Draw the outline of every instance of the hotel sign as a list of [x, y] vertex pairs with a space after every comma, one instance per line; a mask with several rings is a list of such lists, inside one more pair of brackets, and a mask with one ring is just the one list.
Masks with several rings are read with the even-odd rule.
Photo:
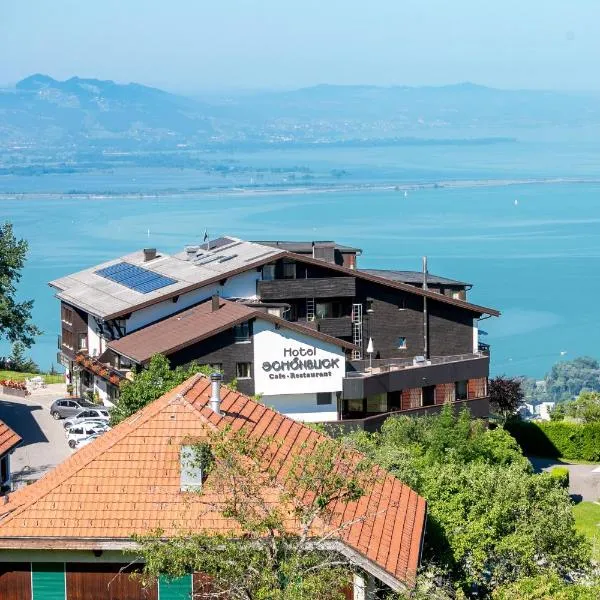
[[271, 324], [257, 319], [254, 330], [255, 393], [266, 395], [292, 395], [323, 392], [334, 392], [342, 390], [342, 381], [345, 374], [345, 357], [342, 349], [334, 345], [291, 330], [275, 329]]
[[296, 379], [313, 378], [332, 377], [333, 372], [340, 367], [340, 358], [318, 357], [318, 349], [315, 347], [309, 348], [301, 347], [297, 348], [287, 347], [283, 349], [283, 360], [266, 361], [262, 363], [262, 370], [268, 373], [269, 379]]

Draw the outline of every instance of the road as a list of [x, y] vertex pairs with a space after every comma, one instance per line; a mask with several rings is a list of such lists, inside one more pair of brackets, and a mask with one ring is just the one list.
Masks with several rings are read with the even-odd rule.
[[57, 422], [50, 416], [49, 407], [55, 399], [65, 396], [65, 386], [61, 384], [53, 384], [44, 389], [35, 390], [31, 395], [24, 398], [18, 398], [0, 395], [0, 420], [2, 420], [23, 438], [23, 442], [14, 452], [11, 457], [11, 469], [14, 484], [18, 486], [22, 481], [37, 479], [42, 476], [45, 472], [60, 463], [72, 453], [66, 442], [62, 420]]
[[561, 462], [554, 459], [532, 457], [528, 457], [534, 468], [535, 472], [547, 471], [556, 466], [560, 466], [568, 468], [570, 477], [569, 486], [569, 493], [576, 502], [581, 501], [596, 501], [600, 499], [600, 465], [596, 464], [572, 464], [565, 462]]

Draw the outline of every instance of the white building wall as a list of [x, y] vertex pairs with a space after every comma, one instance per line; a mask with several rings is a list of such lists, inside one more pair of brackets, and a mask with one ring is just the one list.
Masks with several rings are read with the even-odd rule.
[[228, 278], [223, 287], [218, 283], [203, 287], [181, 295], [176, 302], [171, 299], [152, 305], [134, 312], [126, 323], [126, 332], [129, 333], [144, 326], [199, 303], [204, 300], [209, 299], [212, 295], [217, 294], [224, 298], [257, 298], [257, 282], [261, 277], [261, 273], [253, 269], [247, 272]]
[[88, 314], [88, 352], [90, 356], [98, 356], [105, 350], [106, 346], [106, 342], [98, 335], [96, 322], [93, 316]]
[[[254, 324], [253, 336], [255, 393], [265, 396], [312, 394], [319, 392], [333, 392], [342, 391], [345, 372], [345, 354], [341, 347], [283, 327], [277, 328], [275, 324], [258, 318]], [[291, 362], [300, 363], [300, 367], [292, 366]], [[309, 360], [313, 366], [306, 366]]]
[[94, 376], [94, 380], [93, 387], [94, 393], [98, 392], [100, 399], [105, 406], [108, 403], [112, 405], [109, 401], [109, 397], [107, 389], [107, 381], [99, 377]]
[[260, 401], [266, 406], [272, 408], [285, 415], [296, 420], [306, 422], [314, 422], [337, 421], [337, 401], [335, 393], [331, 393], [331, 404], [327, 405], [317, 405], [317, 393], [306, 393], [304, 394], [293, 394], [262, 396]]

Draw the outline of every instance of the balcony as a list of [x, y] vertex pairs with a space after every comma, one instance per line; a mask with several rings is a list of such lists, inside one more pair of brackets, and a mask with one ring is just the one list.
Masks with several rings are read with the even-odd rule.
[[314, 321], [300, 322], [303, 325], [320, 332], [335, 337], [350, 337], [352, 334], [352, 326], [351, 317], [347, 316], [343, 316], [345, 317], [316, 319]]
[[257, 281], [257, 291], [261, 300], [268, 301], [282, 300], [300, 298], [323, 298], [354, 297], [356, 294], [356, 281], [354, 277], [332, 277], [326, 278], [286, 279], [280, 279], [268, 281]]
[[414, 359], [385, 359], [373, 360], [371, 370], [368, 360], [352, 361], [351, 366], [355, 370], [348, 370], [343, 381], [343, 399], [358, 399], [377, 394], [427, 386], [456, 381], [460, 381], [487, 377], [489, 372], [489, 356], [481, 352], [469, 354], [435, 357], [422, 361], [418, 361]]

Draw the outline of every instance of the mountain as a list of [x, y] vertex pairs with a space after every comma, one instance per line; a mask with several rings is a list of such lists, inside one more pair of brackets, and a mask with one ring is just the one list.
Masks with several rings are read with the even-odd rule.
[[600, 126], [600, 95], [520, 90], [501, 90], [469, 83], [435, 87], [318, 85], [297, 90], [216, 95], [188, 98], [136, 83], [122, 84], [112, 81], [74, 77], [61, 82], [41, 73], [22, 79], [13, 89], [0, 90], [0, 148], [57, 148], [70, 150], [101, 149], [141, 151], [151, 149], [202, 148], [226, 145], [230, 147], [269, 144], [376, 143], [380, 140], [390, 143], [409, 138], [485, 138], [556, 126]]
[[185, 139], [192, 137], [206, 138], [212, 131], [207, 108], [197, 101], [174, 95], [158, 89], [133, 83], [124, 85], [109, 81], [74, 77], [65, 81], [58, 81], [46, 75], [36, 74], [20, 81], [14, 89], [0, 93], [0, 113], [1, 117], [0, 140], [5, 136], [13, 136], [24, 141], [62, 145], [72, 143], [87, 145], [93, 140], [111, 140], [114, 144], [121, 140], [135, 140], [142, 144], [154, 142], [162, 138]]

